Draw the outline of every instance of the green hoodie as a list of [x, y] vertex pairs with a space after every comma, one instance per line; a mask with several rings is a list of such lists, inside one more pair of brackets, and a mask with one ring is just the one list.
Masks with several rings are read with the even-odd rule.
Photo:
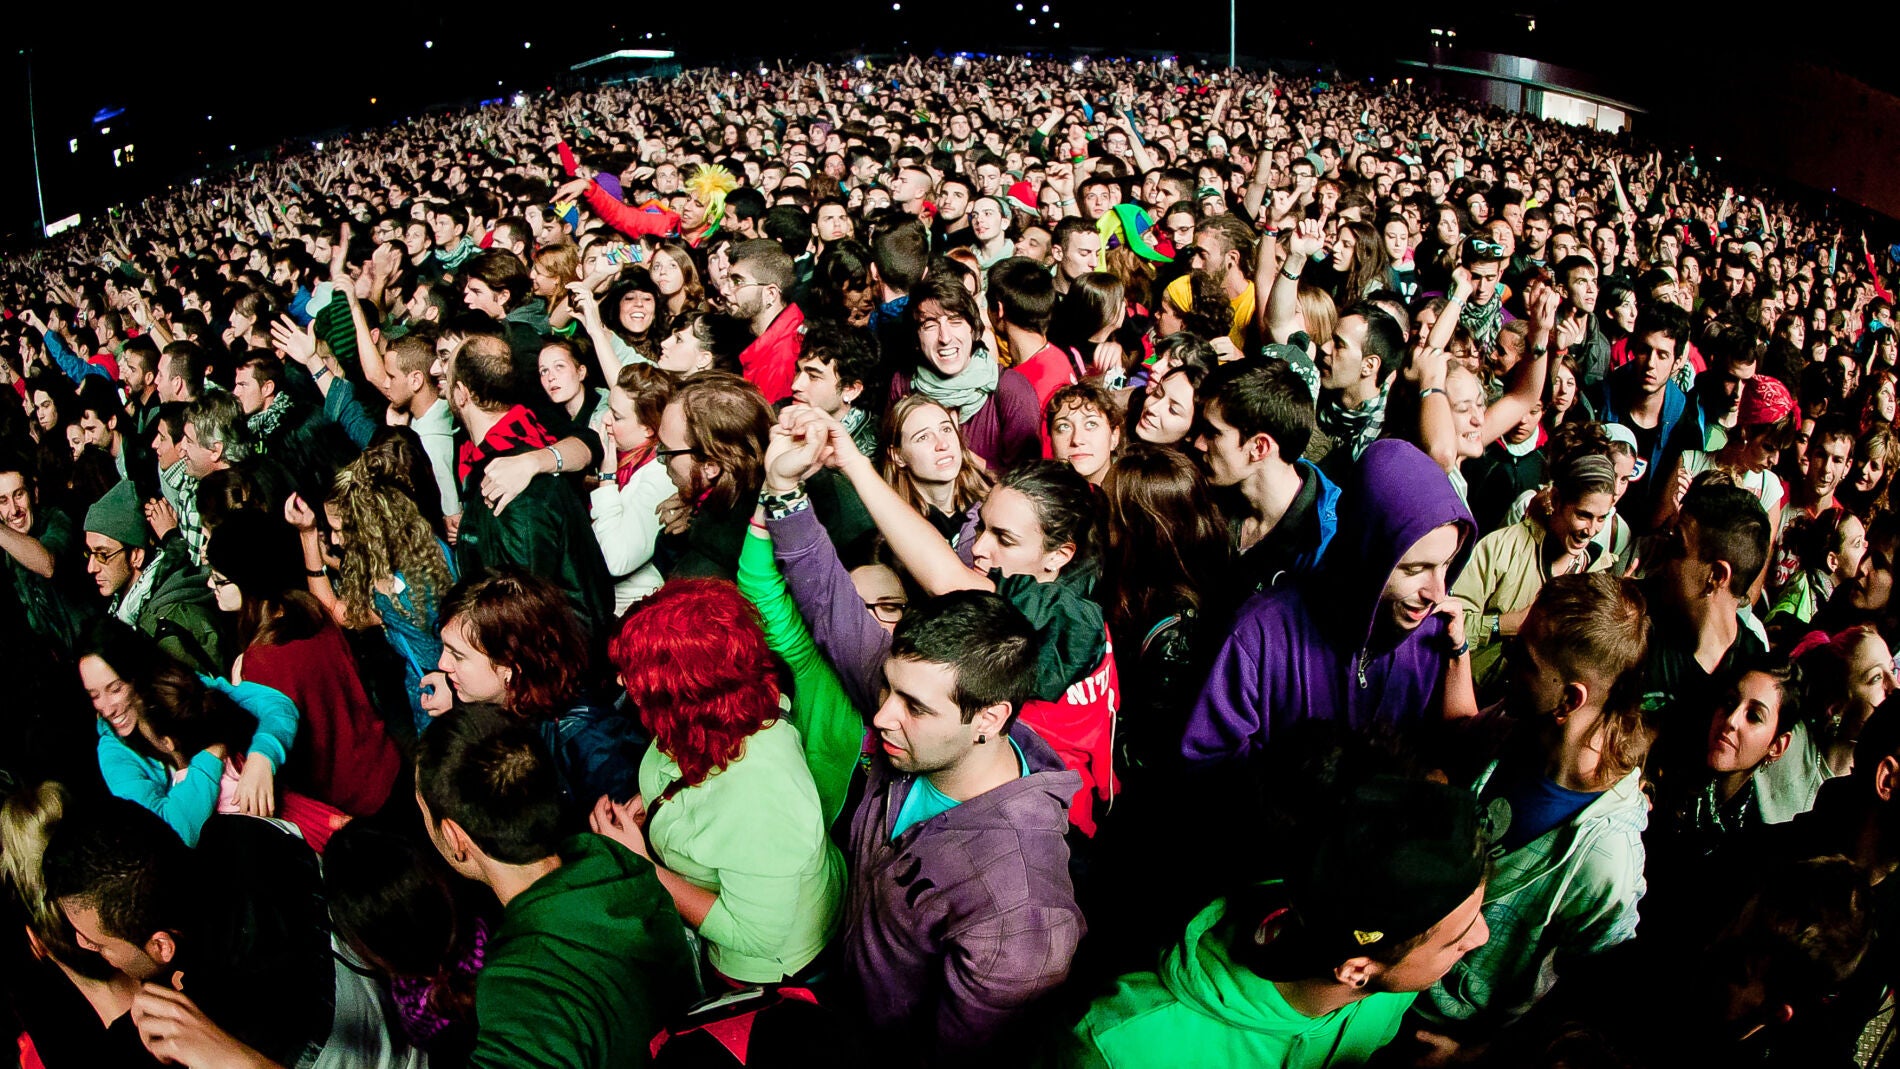
[[1320, 1069], [1361, 1064], [1395, 1037], [1415, 994], [1376, 993], [1317, 1019], [1305, 1016], [1287, 1004], [1274, 984], [1231, 960], [1227, 951], [1235, 925], [1222, 923], [1227, 903], [1222, 898], [1201, 912], [1188, 927], [1183, 940], [1163, 957], [1159, 973], [1140, 973], [1121, 978], [1114, 993], [1096, 1001], [1069, 1037], [1054, 1064], [1065, 1069], [1229, 1069], [1238, 1065], [1266, 1069]]
[[561, 844], [562, 867], [544, 876], [509, 903], [478, 978], [476, 997], [477, 1043], [469, 1064], [480, 1068], [646, 1066], [649, 1042], [672, 1015], [684, 1008], [693, 987], [689, 952], [679, 916], [650, 863], [600, 835], [581, 834]]

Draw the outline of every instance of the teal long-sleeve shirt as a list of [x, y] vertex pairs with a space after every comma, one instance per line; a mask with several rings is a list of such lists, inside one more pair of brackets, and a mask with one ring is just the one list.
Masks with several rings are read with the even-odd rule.
[[[102, 720], [98, 722], [98, 753], [103, 781], [115, 796], [136, 802], [160, 816], [188, 846], [195, 846], [205, 823], [217, 808], [224, 763], [206, 750], [194, 755], [182, 780], [175, 781], [169, 764], [141, 754], [125, 743]], [[231, 684], [221, 679], [200, 676], [207, 686], [228, 696], [259, 721], [251, 743], [250, 756], [268, 760], [274, 773], [283, 767], [297, 731], [299, 713], [293, 701], [275, 689], [256, 683]]]

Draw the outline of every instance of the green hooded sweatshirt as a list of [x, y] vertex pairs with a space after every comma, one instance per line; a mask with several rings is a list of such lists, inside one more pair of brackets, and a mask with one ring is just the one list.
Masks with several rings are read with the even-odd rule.
[[693, 986], [689, 952], [680, 918], [650, 863], [600, 835], [580, 834], [561, 844], [562, 865], [509, 902], [478, 978], [476, 997], [478, 1037], [469, 1065], [494, 1069], [528, 1067], [619, 1067], [648, 1065], [650, 1040], [674, 1014], [684, 1009]]
[[1067, 1040], [1054, 1064], [1065, 1069], [1226, 1069], [1242, 1065], [1262, 1069], [1318, 1069], [1361, 1064], [1395, 1037], [1415, 994], [1376, 993], [1317, 1019], [1305, 1016], [1287, 1004], [1274, 984], [1231, 960], [1228, 951], [1235, 925], [1222, 923], [1227, 903], [1221, 898], [1200, 913], [1188, 927], [1183, 940], [1162, 958], [1159, 972], [1123, 976], [1113, 994], [1097, 1000]]

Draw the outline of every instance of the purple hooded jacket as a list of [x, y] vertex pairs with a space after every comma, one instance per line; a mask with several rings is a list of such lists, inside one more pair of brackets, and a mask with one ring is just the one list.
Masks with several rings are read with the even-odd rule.
[[1008, 734], [1021, 750], [1031, 774], [984, 793], [905, 831], [894, 842], [890, 832], [917, 777], [895, 771], [880, 752], [874, 756], [851, 831], [852, 872], [843, 939], [845, 966], [854, 977], [873, 1026], [942, 1053], [982, 1048], [1025, 1020], [1025, 1012], [1043, 995], [1063, 984], [1085, 927], [1068, 871], [1068, 809], [1082, 781], [1031, 728], [1013, 722]]
[[1475, 522], [1442, 469], [1412, 443], [1387, 438], [1370, 444], [1346, 481], [1339, 508], [1339, 529], [1320, 568], [1292, 585], [1254, 596], [1240, 611], [1189, 720], [1181, 751], [1188, 762], [1201, 765], [1257, 755], [1275, 729], [1306, 719], [1343, 720], [1354, 729], [1398, 725], [1417, 720], [1440, 705], [1447, 650], [1444, 618], [1436, 613], [1408, 633], [1375, 632], [1383, 589], [1397, 562], [1425, 535], [1448, 522], [1459, 526], [1462, 544], [1450, 567], [1446, 585], [1456, 580], [1475, 539]]

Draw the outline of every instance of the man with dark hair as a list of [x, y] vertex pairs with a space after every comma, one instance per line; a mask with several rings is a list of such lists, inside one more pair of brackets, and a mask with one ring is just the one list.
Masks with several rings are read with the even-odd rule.
[[1085, 927], [1068, 871], [1068, 808], [1082, 781], [1017, 715], [1036, 689], [1036, 634], [1027, 619], [995, 592], [961, 591], [914, 605], [893, 636], [885, 671], [889, 695], [871, 721], [877, 738], [864, 796], [851, 824], [853, 871], [842, 950], [871, 1024], [882, 1032], [952, 1057], [993, 1047], [1026, 1022], [1036, 1000], [1063, 983]]
[[1369, 304], [1349, 305], [1339, 316], [1330, 353], [1322, 348], [1317, 357], [1321, 390], [1316, 413], [1317, 426], [1335, 443], [1327, 461], [1341, 469], [1356, 461], [1383, 432], [1388, 394], [1404, 352], [1405, 340], [1397, 322], [1382, 310]]
[[[469, 437], [458, 458], [463, 510], [455, 549], [464, 576], [494, 565], [516, 564], [555, 583], [566, 594], [592, 638], [603, 641], [613, 618], [612, 582], [591, 525], [584, 496], [558, 474], [571, 463], [565, 447], [528, 408], [514, 402], [514, 362], [508, 344], [495, 335], [474, 335], [464, 342], [451, 361], [449, 401]], [[499, 505], [495, 494], [483, 492], [486, 470], [499, 460], [531, 453], [545, 453], [554, 457], [555, 473], [534, 472], [520, 492]]]
[[1596, 314], [1599, 292], [1597, 267], [1585, 257], [1573, 254], [1555, 265], [1556, 280], [1564, 295], [1564, 302], [1559, 312], [1559, 330], [1568, 322], [1582, 327], [1583, 339], [1570, 347], [1566, 354], [1575, 358], [1579, 369], [1578, 390], [1594, 390], [1610, 371], [1611, 342], [1601, 325], [1600, 317]]
[[1618, 512], [1630, 520], [1633, 529], [1642, 534], [1652, 525], [1662, 495], [1676, 491], [1664, 475], [1676, 469], [1677, 459], [1684, 450], [1703, 448], [1706, 433], [1702, 406], [1695, 405], [1675, 380], [1683, 365], [1689, 333], [1688, 313], [1669, 304], [1654, 304], [1643, 310], [1626, 345], [1630, 358], [1601, 382], [1593, 407], [1602, 423], [1620, 423], [1631, 431], [1637, 442], [1637, 456], [1653, 476], [1645, 480], [1638, 500], [1628, 501]]
[[162, 351], [157, 371], [157, 389], [160, 402], [195, 402], [203, 391], [206, 359], [202, 350], [195, 342], [180, 340], [168, 344]]
[[765, 196], [756, 189], [746, 187], [734, 190], [726, 197], [723, 224], [735, 237], [750, 240], [763, 238], [758, 227], [768, 211]]
[[161, 398], [158, 388], [158, 374], [161, 358], [160, 349], [148, 334], [127, 341], [120, 359], [121, 378], [126, 398], [125, 411], [129, 418], [127, 430], [134, 440], [142, 444], [148, 443]]
[[1481, 909], [1486, 864], [1476, 811], [1462, 791], [1439, 784], [1380, 778], [1355, 791], [1328, 819], [1312, 857], [1286, 867], [1287, 876], [1216, 901], [1197, 916], [1158, 970], [1122, 977], [1114, 993], [1097, 1000], [1070, 1036], [1059, 1064], [1075, 1069], [1157, 1069], [1172, 1065], [1287, 1066], [1360, 1064], [1397, 1037], [1414, 999], [1490, 936]]
[[47, 894], [72, 926], [78, 942], [145, 987], [132, 1004], [131, 1017], [153, 1046], [153, 1012], [182, 1003], [209, 1021], [217, 1043], [242, 1061], [190, 1061], [194, 1064], [305, 1065], [331, 1033], [337, 978], [315, 856], [302, 840], [266, 821], [235, 815], [210, 817], [196, 850], [188, 850], [161, 818], [135, 802], [108, 798], [64, 817], [55, 828], [42, 862]]
[[856, 404], [878, 372], [876, 353], [863, 335], [831, 320], [810, 320], [791, 386], [791, 399], [796, 404], [809, 405], [840, 421], [865, 456], [877, 456], [878, 423], [869, 410]]
[[1338, 487], [1303, 456], [1315, 430], [1315, 407], [1303, 379], [1291, 364], [1282, 360], [1264, 366], [1244, 361], [1221, 365], [1200, 387], [1204, 415], [1192, 444], [1204, 457], [1210, 484], [1238, 498], [1230, 526], [1237, 580], [1227, 593], [1239, 597], [1276, 586], [1287, 576], [1312, 570], [1319, 563], [1337, 527]]
[[[478, 1030], [470, 1066], [603, 1067], [645, 1064], [649, 1041], [685, 1002], [692, 983], [691, 955], [674, 903], [649, 862], [602, 834], [559, 835], [559, 776], [536, 731], [488, 706], [453, 710], [437, 719], [418, 744], [415, 775], [417, 799], [430, 840], [455, 872], [494, 890], [504, 913], [485, 949], [474, 1002]], [[603, 796], [591, 817], [597, 830], [645, 820], [648, 811], [636, 801], [631, 809]]]
[[468, 308], [496, 321], [499, 329], [506, 331], [523, 381], [538, 381], [538, 362], [542, 339], [549, 333], [546, 307], [540, 298], [532, 296], [528, 270], [516, 255], [497, 249], [490, 249], [471, 258], [463, 267], [462, 278], [464, 300]]
[[1218, 278], [1233, 311], [1228, 335], [1239, 352], [1245, 354], [1257, 351], [1258, 345], [1255, 324], [1257, 313], [1256, 285], [1253, 279], [1258, 237], [1253, 227], [1237, 215], [1223, 213], [1203, 220], [1196, 226], [1194, 247], [1186, 251], [1193, 269], [1207, 272]]
[[83, 540], [63, 511], [43, 504], [31, 463], [24, 455], [0, 453], [0, 563], [5, 565], [5, 579], [25, 612], [26, 626], [59, 651], [71, 652], [97, 598], [85, 569]]
[[223, 669], [221, 622], [215, 599], [203, 571], [190, 562], [188, 545], [180, 538], [153, 540], [133, 481], [123, 479], [88, 509], [84, 523], [87, 567], [113, 616], [155, 638], [164, 650], [201, 673], [218, 673]]
[[805, 315], [790, 298], [798, 283], [794, 261], [776, 241], [761, 239], [737, 243], [731, 248], [728, 296], [733, 314], [748, 321], [756, 339], [738, 356], [745, 377], [760, 388], [768, 401], [777, 404], [789, 396], [804, 332]]
[[1647, 565], [1646, 594], [1657, 623], [1648, 656], [1648, 688], [1656, 704], [1678, 708], [1687, 717], [1705, 712], [1719, 696], [1713, 692], [1713, 681], [1738, 658], [1764, 653], [1764, 645], [1751, 628], [1742, 625], [1739, 615], [1750, 603], [1751, 593], [1766, 567], [1771, 538], [1768, 519], [1759, 499], [1750, 491], [1719, 481], [1700, 481], [1684, 497], [1672, 527], [1662, 533]]
[[1079, 379], [1074, 355], [1049, 341], [1047, 333], [1057, 300], [1054, 282], [1046, 269], [1024, 257], [1010, 257], [989, 268], [985, 290], [989, 304], [990, 321], [1009, 353], [1012, 365], [1034, 386], [1038, 412], [1042, 412], [1054, 391]]
[[1102, 237], [1094, 224], [1078, 216], [1067, 216], [1052, 231], [1050, 254], [1057, 264], [1053, 279], [1058, 295], [1066, 295], [1077, 277], [1099, 270], [1102, 247]]
[[959, 174], [946, 174], [940, 182], [936, 200], [937, 218], [932, 230], [932, 248], [944, 253], [953, 247], [967, 246], [973, 243], [974, 237], [971, 231], [968, 213], [976, 194], [971, 181]]

